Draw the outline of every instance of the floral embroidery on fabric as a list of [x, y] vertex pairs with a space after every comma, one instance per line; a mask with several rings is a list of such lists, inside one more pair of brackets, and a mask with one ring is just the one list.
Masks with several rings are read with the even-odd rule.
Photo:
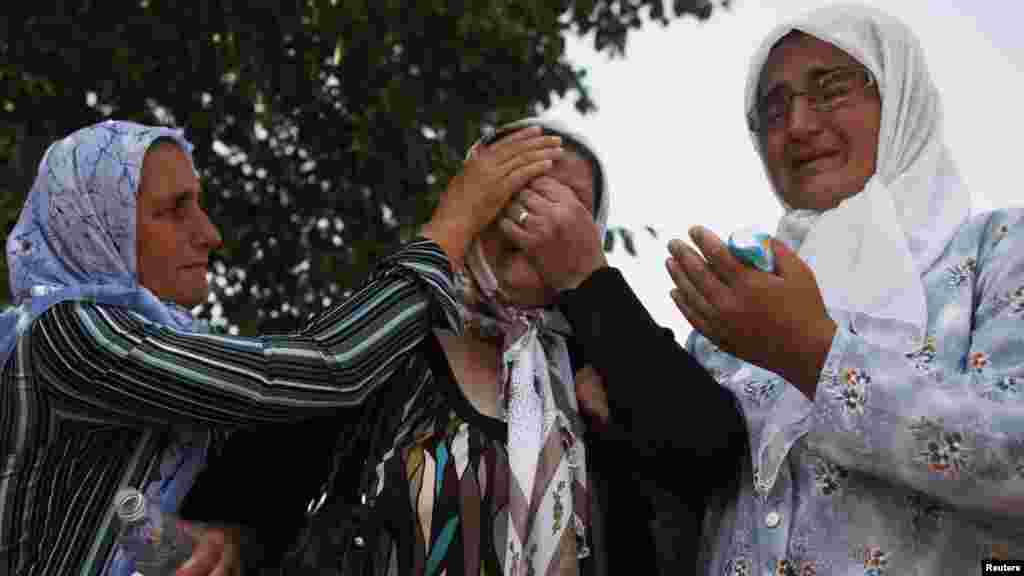
[[730, 561], [726, 569], [725, 576], [752, 576], [750, 561], [746, 558], [742, 557], [737, 557]]
[[781, 559], [776, 562], [775, 573], [774, 571], [775, 576], [799, 576], [796, 567], [793, 562], [787, 559]]
[[536, 569], [534, 560], [537, 554], [538, 549], [538, 545], [534, 542], [529, 548], [527, 552], [526, 559], [526, 576], [536, 576]]
[[937, 349], [937, 343], [936, 338], [929, 334], [920, 348], [912, 352], [906, 354], [907, 358], [912, 361], [915, 367], [922, 372], [927, 373], [931, 371], [931, 364], [935, 358]]
[[819, 382], [827, 386], [834, 386], [834, 382], [837, 378], [835, 370], [833, 366], [826, 364], [822, 369], [819, 378]]
[[865, 373], [855, 368], [849, 368], [843, 370], [839, 379], [830, 386], [832, 397], [842, 403], [843, 411], [848, 415], [863, 416], [867, 396], [867, 388], [872, 379]]
[[769, 380], [748, 380], [743, 385], [743, 395], [747, 398], [754, 404], [759, 407], [775, 399], [779, 388], [777, 380], [773, 379]]
[[997, 380], [995, 385], [998, 390], [1009, 395], [1016, 395], [1020, 392], [1019, 388], [1020, 380], [1013, 376], [1007, 376], [998, 380]]
[[29, 254], [32, 250], [33, 245], [30, 239], [24, 238], [14, 238], [11, 243], [12, 249], [11, 254], [16, 257], [25, 256]]
[[993, 235], [993, 247], [1003, 240], [1007, 236], [1009, 232], [1009, 228], [1007, 224], [1003, 224], [998, 226]]
[[508, 557], [510, 558], [509, 563], [511, 576], [518, 576], [518, 568], [521, 564], [522, 560], [522, 555], [520, 551], [516, 549], [515, 544], [509, 541], [509, 553]]
[[[861, 323], [861, 335], [854, 332], [858, 317], [840, 311], [833, 317], [839, 327], [820, 373], [816, 398], [789, 397], [789, 384], [783, 382], [778, 399], [764, 408], [752, 409], [768, 373], [728, 355], [712, 355], [699, 333], [686, 347], [703, 364], [730, 374], [725, 386], [739, 399], [749, 442], [739, 494], [716, 515], [704, 543], [707, 573], [723, 576], [749, 572], [738, 568], [736, 558], [749, 558], [751, 575], [888, 575], [909, 573], [974, 574], [995, 543], [1004, 543], [998, 553], [1020, 558], [1024, 493], [1024, 367], [1024, 209], [1014, 208], [973, 216], [921, 276], [928, 315], [923, 332], [907, 331], [886, 320]], [[785, 524], [767, 516], [768, 510], [789, 510]], [[786, 437], [781, 461], [775, 457], [773, 439]], [[768, 491], [760, 483], [777, 469], [778, 479]], [[748, 378], [734, 377], [748, 367]]]
[[770, 486], [767, 481], [762, 480], [759, 467], [755, 466], [753, 470], [753, 484], [759, 495], [763, 499], [767, 499], [771, 487]]
[[967, 363], [967, 368], [972, 371], [981, 374], [989, 364], [989, 356], [985, 352], [977, 351], [972, 353], [968, 356]]
[[911, 514], [911, 525], [915, 533], [920, 533], [927, 528], [932, 529], [937, 528], [943, 517], [943, 508], [939, 503], [927, 497], [923, 494], [919, 492], [914, 492], [908, 496], [906, 502]]
[[888, 555], [878, 547], [874, 546], [868, 546], [863, 551], [863, 557], [865, 572], [865, 576], [882, 576], [886, 573], [886, 569], [888, 564]]
[[561, 526], [564, 509], [562, 502], [563, 493], [566, 487], [566, 483], [564, 480], [559, 482], [553, 495], [554, 499], [553, 512], [553, 519], [552, 534], [555, 535], [561, 530]]
[[817, 571], [813, 562], [807, 561], [803, 561], [799, 563], [799, 569], [797, 563], [788, 559], [777, 560], [775, 571], [775, 576], [817, 576]]
[[586, 528], [583, 524], [582, 520], [579, 516], [574, 514], [573, 519], [574, 523], [577, 554], [579, 558], [585, 558], [590, 557], [591, 552], [586, 535]]
[[968, 257], [964, 262], [950, 267], [947, 273], [949, 286], [955, 288], [960, 286], [969, 280], [976, 270], [976, 259], [973, 257]]
[[830, 496], [838, 492], [842, 487], [848, 475], [848, 471], [843, 467], [821, 458], [819, 458], [815, 465], [814, 470], [815, 482], [820, 494]]
[[1015, 314], [1020, 314], [1024, 315], [1024, 285], [1014, 290], [1010, 291], [1007, 295], [1011, 312]]
[[924, 449], [918, 453], [917, 460], [926, 464], [930, 471], [954, 477], [967, 469], [969, 462], [969, 451], [965, 448], [963, 436], [960, 432], [943, 431], [941, 422], [922, 417], [909, 426], [911, 431], [916, 438], [924, 443]]
[[1019, 378], [1012, 376], [1006, 376], [993, 381], [984, 383], [985, 388], [982, 392], [982, 396], [989, 400], [997, 402], [1002, 402], [1016, 398], [1019, 394], [1021, 381]]

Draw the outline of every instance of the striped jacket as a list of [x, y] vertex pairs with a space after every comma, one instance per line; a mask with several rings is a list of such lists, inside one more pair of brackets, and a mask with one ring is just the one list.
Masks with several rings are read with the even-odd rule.
[[169, 446], [183, 437], [201, 438], [213, 450], [221, 443], [227, 430], [269, 423], [297, 422], [341, 407], [358, 405], [393, 376], [432, 327], [444, 326], [458, 329], [450, 263], [439, 246], [423, 238], [414, 240], [383, 260], [371, 278], [351, 297], [311, 320], [295, 334], [249, 338], [179, 332], [150, 322], [130, 310], [80, 301], [57, 304], [34, 322], [3, 369], [0, 390], [0, 447], [5, 455], [0, 476], [0, 575], [102, 575], [112, 562], [116, 529], [111, 506], [114, 493], [122, 486], [138, 486], [153, 476]]

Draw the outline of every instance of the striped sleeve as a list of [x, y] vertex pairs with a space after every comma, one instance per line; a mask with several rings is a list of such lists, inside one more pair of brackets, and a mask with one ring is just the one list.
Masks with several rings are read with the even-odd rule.
[[232, 426], [294, 421], [319, 414], [336, 407], [357, 405], [392, 376], [434, 325], [459, 330], [450, 263], [438, 244], [418, 238], [384, 259], [370, 279], [351, 297], [320, 315], [295, 334], [249, 338], [180, 332], [151, 322], [126, 309], [83, 302], [66, 302], [53, 307], [37, 319], [33, 328], [33, 364], [39, 377], [68, 409], [82, 413], [101, 411], [124, 419], [163, 423], [177, 420]]

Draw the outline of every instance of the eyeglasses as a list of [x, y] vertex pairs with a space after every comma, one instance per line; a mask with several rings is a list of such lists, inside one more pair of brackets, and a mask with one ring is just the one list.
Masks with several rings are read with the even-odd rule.
[[760, 97], [753, 110], [748, 113], [748, 124], [751, 131], [755, 133], [776, 130], [783, 127], [794, 98], [803, 95], [807, 95], [809, 107], [818, 112], [828, 112], [851, 104], [855, 98], [875, 83], [873, 75], [865, 68], [858, 66], [851, 66], [831, 70], [813, 77], [805, 91], [796, 92], [784, 85]]

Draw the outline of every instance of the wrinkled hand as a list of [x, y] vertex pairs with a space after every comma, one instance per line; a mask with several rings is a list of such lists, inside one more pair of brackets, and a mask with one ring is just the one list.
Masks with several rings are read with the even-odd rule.
[[513, 133], [490, 145], [477, 147], [463, 165], [461, 170], [449, 183], [430, 221], [424, 227], [422, 233], [440, 244], [455, 263], [460, 263], [466, 248], [475, 236], [494, 220], [513, 194], [522, 189], [528, 182], [544, 173], [562, 153], [560, 136], [543, 136], [541, 127], [530, 127]]
[[175, 576], [241, 576], [241, 555], [240, 542], [241, 528], [237, 526], [205, 526], [200, 529], [190, 528], [190, 533], [193, 537], [194, 545], [192, 557], [175, 573]]
[[602, 378], [589, 363], [576, 373], [575, 379], [576, 393], [580, 408], [583, 413], [591, 417], [592, 421], [599, 430], [609, 424], [610, 416], [606, 389]]
[[693, 327], [725, 352], [780, 375], [813, 400], [819, 374], [827, 356], [837, 327], [828, 314], [812, 270], [787, 246], [773, 238], [772, 245], [776, 266], [774, 275], [746, 265], [734, 256], [717, 236], [700, 226], [690, 229], [690, 236], [707, 260], [680, 240], [669, 242], [670, 257], [666, 264], [677, 289], [672, 291], [672, 299]]
[[[581, 203], [573, 190], [550, 176], [542, 176], [531, 182], [505, 210], [499, 225], [504, 234], [516, 245], [522, 249], [547, 285], [559, 291], [576, 288], [596, 270], [607, 265], [601, 233], [592, 213]], [[525, 220], [519, 219], [524, 209], [527, 213]]]

